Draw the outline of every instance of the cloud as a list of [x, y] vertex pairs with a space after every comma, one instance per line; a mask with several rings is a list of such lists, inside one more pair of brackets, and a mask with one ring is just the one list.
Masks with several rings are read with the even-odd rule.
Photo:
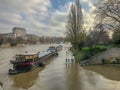
[[[26, 28], [28, 34], [29, 33], [36, 34], [41, 36], [45, 35], [50, 36], [63, 36], [64, 31], [65, 33], [66, 18], [68, 13], [70, 9], [71, 3], [73, 2], [69, 2], [72, 0], [68, 0], [68, 2], [63, 5], [58, 5], [59, 8], [53, 8], [52, 5], [51, 0], [1, 0], [0, 3], [0, 33], [7, 33], [11, 32], [13, 27], [17, 26], [18, 27], [22, 27]], [[82, 9], [84, 17], [85, 17], [85, 22], [91, 23], [92, 21], [93, 16], [92, 12], [94, 8], [93, 1], [95, 0], [81, 0], [81, 4], [86, 3], [87, 6], [88, 4], [88, 10], [87, 12], [85, 8]], [[59, 3], [63, 3], [62, 1]]]
[[95, 15], [94, 10], [95, 10], [95, 6], [94, 6], [97, 1], [98, 0], [81, 0], [81, 4], [84, 4], [82, 5], [86, 4], [87, 6], [86, 7], [88, 8], [83, 8], [82, 6], [82, 10], [84, 19], [85, 26], [88, 31], [90, 28], [93, 28]]
[[[81, 3], [82, 13], [83, 13], [84, 23], [87, 30], [88, 30], [93, 27], [93, 24], [94, 24], [95, 13], [93, 13], [95, 9], [95, 7], [94, 4], [96, 3], [97, 0], [80, 0]], [[65, 15], [65, 14], [68, 14], [69, 11], [70, 9], [70, 6], [71, 6], [72, 2], [69, 2], [65, 4], [65, 6], [64, 7], [61, 7], [60, 11], [58, 11], [57, 13]], [[65, 18], [67, 18], [64, 16]], [[64, 23], [65, 25], [66, 23]], [[61, 10], [64, 10], [64, 11]], [[64, 11], [66, 11], [64, 12]]]
[[43, 1], [45, 0], [14, 0], [8, 1], [10, 0], [3, 0], [5, 1], [1, 1], [0, 6], [0, 33], [6, 33], [11, 32], [13, 27], [17, 26], [18, 27], [22, 27], [26, 28], [28, 34], [29, 33], [30, 33], [42, 36], [44, 35], [51, 36], [63, 36], [66, 16], [65, 12], [61, 12], [60, 10], [51, 9], [52, 5], [50, 0]]
[[[35, 28], [37, 31], [39, 27], [45, 27], [45, 25], [42, 21], [46, 19], [47, 15], [49, 15], [48, 11], [51, 6], [50, 0], [46, 0], [46, 2], [43, 0], [10, 0], [12, 1], [6, 0], [4, 0], [0, 2], [0, 27], [3, 27], [1, 28], [0, 28], [0, 32], [9, 32], [7, 31], [11, 32], [10, 24], [13, 29], [13, 26], [17, 26], [24, 27], [26, 28], [28, 32], [30, 32], [27, 28], [31, 28], [32, 32], [36, 33], [38, 32], [34, 32]], [[7, 25], [10, 28], [6, 28]], [[5, 29], [10, 29], [8, 30]], [[6, 31], [3, 31], [4, 30]]]
[[20, 27], [18, 26], [26, 28], [28, 34], [29, 33], [36, 34], [41, 36], [45, 35], [50, 36], [63, 36], [64, 30], [65, 32], [66, 15], [66, 11], [68, 10], [67, 5], [69, 5], [70, 4], [65, 4], [64, 8], [61, 7], [61, 9], [59, 8], [58, 10], [54, 8], [53, 10], [51, 2], [50, 0], [43, 1], [45, 0], [14, 0], [8, 1], [10, 0], [4, 0], [4, 1], [0, 3], [0, 33], [6, 33], [11, 32], [13, 27], [15, 26]]

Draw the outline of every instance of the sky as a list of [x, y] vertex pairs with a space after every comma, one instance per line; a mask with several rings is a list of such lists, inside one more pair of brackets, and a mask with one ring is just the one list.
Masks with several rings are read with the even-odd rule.
[[[0, 33], [8, 33], [12, 32], [13, 27], [20, 27], [25, 28], [28, 34], [35, 34], [39, 36], [64, 36], [66, 22], [67, 20], [67, 14], [69, 10], [71, 3], [75, 1], [73, 0], [0, 0]], [[94, 5], [96, 0], [80, 0], [81, 5], [84, 19], [85, 23], [85, 26], [89, 28], [92, 24], [94, 21], [94, 16], [95, 16], [93, 12], [95, 8]]]

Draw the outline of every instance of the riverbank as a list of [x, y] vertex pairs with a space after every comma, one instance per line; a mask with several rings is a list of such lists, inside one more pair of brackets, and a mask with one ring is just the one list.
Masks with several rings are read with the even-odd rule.
[[43, 45], [52, 44], [56, 44], [54, 43], [41, 43], [31, 44], [27, 44], [23, 43], [12, 46], [9, 42], [8, 44], [4, 44], [0, 45], [0, 48], [4, 48], [17, 47], [24, 47], [28, 45]]
[[92, 57], [90, 58], [80, 62], [82, 65], [90, 65], [103, 64], [120, 64], [120, 48], [112, 48], [108, 49], [102, 52], [98, 53]]
[[4, 48], [15, 47], [23, 47], [27, 45], [25, 43], [21, 43], [14, 45], [12, 45], [9, 43], [5, 44], [0, 45], [0, 48]]
[[71, 50], [75, 55], [75, 57], [76, 61], [83, 65], [89, 65], [104, 64], [119, 64], [120, 62], [120, 46], [118, 45], [111, 45], [107, 46], [103, 45], [98, 45], [100, 46], [96, 46], [89, 48], [91, 47], [85, 47], [80, 50], [76, 50], [73, 48], [71, 48]]

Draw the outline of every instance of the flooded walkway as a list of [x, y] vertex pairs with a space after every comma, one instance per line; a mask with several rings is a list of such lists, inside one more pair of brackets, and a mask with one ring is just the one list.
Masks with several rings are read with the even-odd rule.
[[[0, 79], [3, 83], [4, 87], [4, 90], [120, 90], [120, 67], [116, 67], [112, 66], [108, 67], [103, 66], [96, 66], [82, 67], [81, 68], [79, 64], [75, 63], [67, 62], [66, 64], [66, 52], [67, 48], [64, 48], [63, 50], [59, 52], [59, 56], [54, 58], [50, 58], [48, 61], [46, 66], [42, 68], [37, 68], [34, 70], [30, 72], [18, 74], [16, 75], [10, 76], [6, 73], [4, 73], [0, 75]], [[5, 71], [8, 69], [3, 69], [1, 68], [5, 66], [1, 64], [0, 69], [1, 70], [0, 72]], [[32, 46], [37, 49], [34, 49], [37, 51], [40, 46], [35, 46]], [[0, 64], [1, 63], [6, 62], [1, 60]], [[48, 46], [41, 46], [42, 47], [46, 48]], [[110, 71], [114, 71], [114, 73], [110, 73]], [[113, 77], [118, 77], [116, 78], [111, 78]], [[9, 68], [9, 63], [8, 66], [7, 68]], [[66, 45], [63, 46], [66, 47]], [[16, 52], [18, 52], [17, 50]]]

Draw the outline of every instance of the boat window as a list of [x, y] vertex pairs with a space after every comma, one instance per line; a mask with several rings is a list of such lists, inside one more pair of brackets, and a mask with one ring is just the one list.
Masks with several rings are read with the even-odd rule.
[[26, 61], [27, 60], [29, 59], [33, 59], [38, 56], [34, 55], [31, 55], [29, 56], [25, 56]]
[[18, 55], [16, 55], [16, 60], [21, 60], [20, 56]]
[[34, 58], [32, 57], [34, 56], [30, 56], [30, 59]]
[[26, 56], [25, 58], [26, 60], [29, 59], [29, 56]]

